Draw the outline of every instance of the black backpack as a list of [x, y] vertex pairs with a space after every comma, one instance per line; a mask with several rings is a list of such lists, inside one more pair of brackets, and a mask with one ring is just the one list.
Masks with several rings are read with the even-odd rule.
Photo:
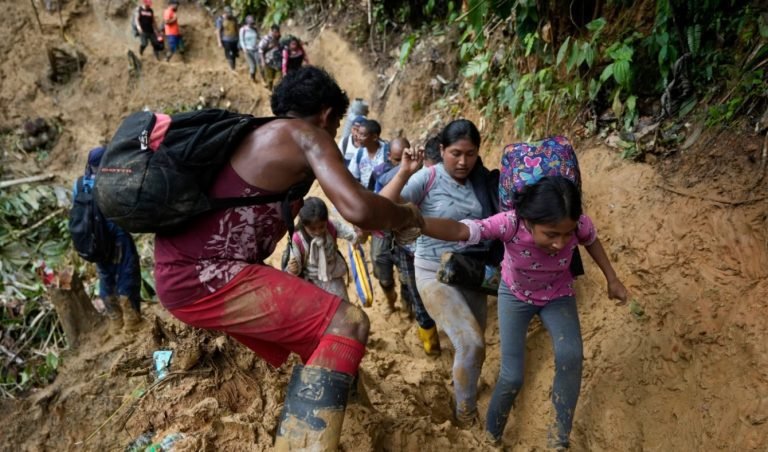
[[[161, 233], [178, 231], [180, 226], [199, 215], [217, 209], [279, 202], [283, 202], [283, 216], [288, 225], [292, 227], [290, 201], [303, 198], [311, 186], [311, 182], [297, 184], [284, 193], [246, 197], [211, 199], [206, 194], [216, 176], [226, 163], [237, 146], [253, 129], [276, 118], [262, 118], [216, 109], [206, 109], [170, 116], [170, 124], [164, 122], [160, 128], [167, 127], [167, 131], [158, 130], [159, 138], [152, 137], [158, 115], [151, 112], [136, 112], [123, 121], [109, 144], [101, 162], [96, 180], [95, 197], [104, 216], [129, 232]], [[159, 142], [154, 150], [150, 147], [155, 141]]]
[[88, 261], [102, 263], [111, 262], [114, 255], [115, 243], [114, 236], [110, 231], [106, 220], [100, 211], [93, 195], [93, 176], [80, 176], [76, 182], [76, 192], [73, 197], [73, 204], [69, 214], [69, 221], [68, 226], [75, 249], [82, 258]]

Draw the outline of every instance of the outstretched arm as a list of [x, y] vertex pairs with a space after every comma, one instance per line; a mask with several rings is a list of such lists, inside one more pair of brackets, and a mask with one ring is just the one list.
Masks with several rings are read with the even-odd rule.
[[442, 218], [424, 217], [425, 225], [422, 231], [422, 234], [441, 240], [448, 241], [467, 241], [470, 237], [470, 231], [468, 226], [460, 222], [450, 219]]
[[353, 224], [365, 230], [386, 229], [398, 230], [406, 228], [423, 227], [423, 219], [417, 208], [412, 205], [397, 204], [370, 191], [361, 186], [346, 169], [336, 144], [328, 133], [317, 128], [295, 127], [292, 133], [304, 151], [307, 159], [321, 187], [343, 218]]
[[627, 290], [623, 284], [618, 278], [602, 245], [597, 237], [592, 244], [585, 246], [588, 252], [605, 276], [608, 284], [608, 294], [610, 299], [617, 300], [617, 304], [624, 304], [627, 300]]

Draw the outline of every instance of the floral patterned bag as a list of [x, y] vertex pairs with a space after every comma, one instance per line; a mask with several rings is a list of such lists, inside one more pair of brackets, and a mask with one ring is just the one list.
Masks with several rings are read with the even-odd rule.
[[503, 151], [501, 161], [501, 171], [499, 187], [500, 211], [508, 211], [513, 207], [512, 194], [520, 191], [527, 185], [533, 184], [545, 176], [562, 176], [571, 179], [581, 190], [581, 179], [578, 162], [573, 147], [568, 139], [563, 136], [553, 136], [536, 142], [508, 144]]

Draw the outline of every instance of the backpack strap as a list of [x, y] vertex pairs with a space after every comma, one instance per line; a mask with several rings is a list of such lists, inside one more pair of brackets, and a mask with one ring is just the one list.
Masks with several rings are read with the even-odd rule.
[[436, 169], [434, 165], [433, 165], [428, 168], [429, 174], [427, 182], [425, 186], [424, 192], [421, 198], [416, 204], [419, 207], [425, 199], [434, 184], [436, 177]]
[[346, 152], [346, 148], [348, 145], [351, 134], [348, 135], [342, 139], [341, 146], [341, 150], [344, 155]]

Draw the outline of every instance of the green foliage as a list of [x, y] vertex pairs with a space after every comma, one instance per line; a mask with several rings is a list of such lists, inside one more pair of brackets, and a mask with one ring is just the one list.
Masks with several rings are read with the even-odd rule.
[[[549, 123], [551, 117], [560, 117], [581, 108], [588, 101], [597, 112], [610, 108], [617, 117], [615, 127], [631, 131], [640, 115], [638, 99], [642, 97], [660, 97], [671, 80], [673, 70], [683, 54], [688, 54], [689, 66], [680, 65], [678, 77], [692, 85], [692, 92], [718, 92], [711, 86], [728, 87], [731, 94], [708, 111], [709, 124], [727, 123], [762, 102], [768, 101], [765, 78], [761, 67], [768, 56], [768, 24], [764, 14], [746, 0], [656, 0], [653, 28], [644, 34], [627, 25], [627, 20], [635, 20], [634, 2], [619, 0], [609, 1], [603, 9], [617, 20], [610, 22], [604, 17], [595, 18], [584, 27], [558, 31], [562, 35], [543, 38], [542, 24], [558, 22], [559, 17], [546, 17], [551, 8], [533, 0], [506, 2], [487, 0], [469, 0], [465, 13], [456, 20], [462, 32], [459, 51], [465, 77], [472, 79], [470, 98], [483, 103], [485, 115], [498, 117], [507, 114], [513, 117], [519, 135], [542, 134], [541, 126]], [[503, 54], [488, 45], [501, 42], [499, 37], [493, 38], [488, 30], [497, 29], [496, 24], [511, 17], [514, 37], [504, 39]], [[689, 114], [697, 103], [696, 98], [683, 102], [678, 115]], [[639, 150], [628, 147], [623, 154], [633, 159]]]
[[417, 39], [416, 35], [411, 34], [404, 40], [400, 50], [399, 66], [402, 68], [406, 63], [415, 44]]
[[296, 0], [232, 0], [229, 2], [241, 18], [248, 14], [253, 14], [257, 17], [262, 17], [262, 26], [268, 27], [274, 24], [280, 24], [296, 11], [304, 8], [307, 3], [314, 3], [310, 1]]
[[57, 343], [63, 344], [63, 337], [59, 330], [58, 319], [46, 298], [46, 290], [38, 273], [58, 265], [67, 255], [70, 245], [66, 213], [69, 202], [67, 190], [57, 186], [23, 184], [3, 189], [0, 193], [0, 326], [4, 346], [19, 356], [4, 361], [4, 365], [0, 368], [0, 396], [8, 396], [36, 385], [47, 384], [55, 375], [58, 359], [55, 353]]

